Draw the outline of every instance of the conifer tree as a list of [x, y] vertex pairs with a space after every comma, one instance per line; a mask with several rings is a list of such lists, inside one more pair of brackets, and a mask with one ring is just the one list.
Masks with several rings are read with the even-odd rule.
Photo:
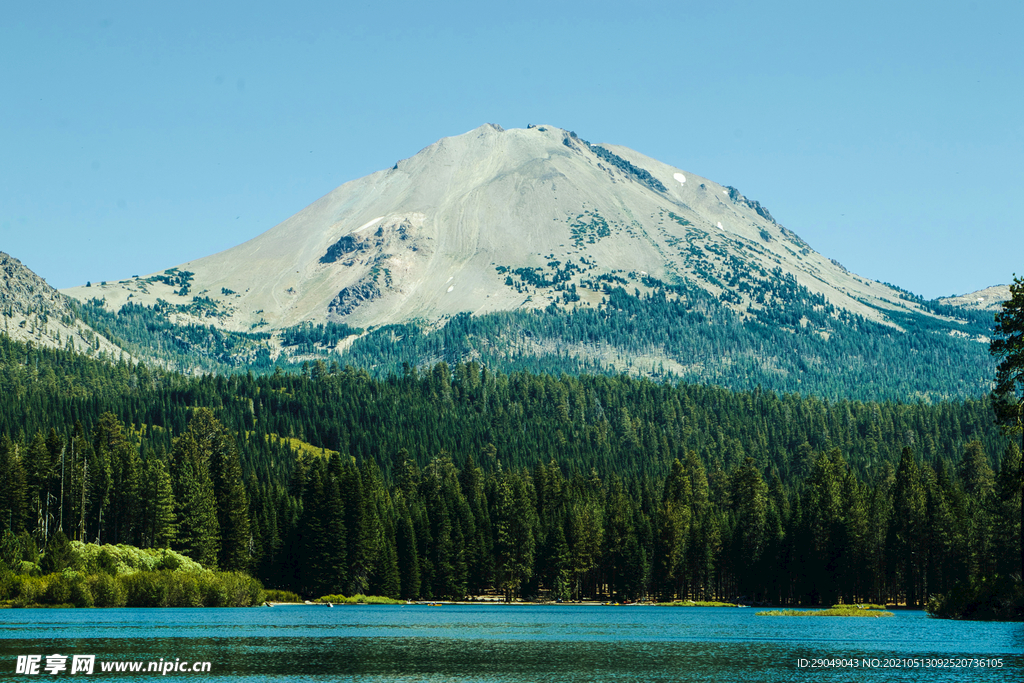
[[49, 510], [51, 498], [51, 487], [53, 480], [53, 463], [50, 451], [47, 447], [46, 440], [41, 432], [36, 432], [26, 450], [27, 496], [31, 516], [30, 525], [44, 542], [48, 538], [51, 519]]
[[732, 487], [736, 518], [736, 533], [734, 537], [734, 569], [741, 591], [751, 596], [760, 591], [759, 581], [757, 575], [767, 538], [768, 494], [767, 486], [753, 459], [748, 457], [743, 464], [734, 470], [732, 478]]
[[156, 548], [170, 548], [176, 537], [177, 527], [175, 513], [175, 505], [172, 482], [164, 454], [160, 453], [146, 462], [143, 490], [144, 545]]
[[1021, 477], [1022, 463], [1021, 452], [1016, 443], [1010, 443], [1007, 447], [1002, 459], [996, 483], [996, 493], [994, 505], [996, 509], [994, 534], [997, 571], [1005, 575], [1009, 575], [1017, 572], [1018, 562], [1018, 552], [1021, 542], [1022, 527], [1020, 518], [1017, 513], [1021, 505], [1022, 491], [1019, 484]]
[[25, 529], [27, 522], [27, 505], [25, 499], [27, 488], [27, 478], [16, 444], [5, 434], [0, 436], [0, 525], [9, 531], [17, 533]]
[[920, 470], [911, 449], [906, 447], [896, 472], [893, 496], [893, 512], [890, 528], [889, 553], [897, 573], [895, 577], [908, 606], [918, 606], [924, 598], [926, 588], [925, 573], [927, 538], [927, 522], [926, 492], [921, 480]]
[[[535, 510], [531, 508], [522, 478], [516, 474], [509, 472], [501, 475], [497, 482], [494, 521], [493, 526], [495, 533], [494, 547], [496, 558], [495, 566], [497, 587], [504, 593], [506, 601], [510, 602], [520, 594], [520, 589], [532, 576], [536, 546], [535, 525]], [[589, 568], [596, 561], [587, 549], [582, 548], [582, 562]]]
[[399, 593], [401, 598], [408, 600], [417, 599], [420, 594], [420, 582], [419, 561], [417, 550], [416, 536], [411, 514], [406, 503], [404, 495], [399, 491], [395, 497], [394, 507], [396, 519], [395, 541], [396, 557], [399, 573]]
[[[1010, 299], [1004, 302], [1001, 309], [995, 316], [995, 326], [990, 347], [990, 353], [1000, 359], [996, 376], [996, 386], [993, 393], [998, 418], [1013, 431], [1019, 433], [1024, 451], [1024, 278], [1015, 276], [1010, 286]], [[1022, 536], [1019, 549], [1020, 557], [1019, 570], [1024, 577], [1024, 536]], [[1022, 496], [1019, 514], [1020, 522], [1024, 527], [1024, 496]], [[1024, 467], [1020, 472], [1018, 487], [1024, 491]]]
[[210, 411], [200, 410], [183, 434], [175, 440], [172, 461], [173, 466], [174, 496], [177, 508], [178, 543], [183, 553], [204, 566], [217, 567], [220, 544], [220, 531], [218, 517], [218, 502], [215, 495], [210, 462], [211, 452], [220, 444], [219, 430], [212, 424]]
[[244, 484], [241, 464], [234, 438], [213, 416], [212, 411], [200, 409], [193, 418], [193, 422], [200, 420], [200, 428], [208, 430], [209, 457], [212, 483], [217, 505], [217, 515], [220, 538], [220, 547], [218, 555], [219, 566], [228, 571], [246, 571], [251, 565], [252, 559], [250, 551], [251, 536], [248, 498]]
[[105, 462], [110, 474], [110, 485], [109, 489], [110, 503], [107, 524], [109, 531], [108, 541], [116, 543], [138, 544], [141, 530], [139, 523], [141, 509], [141, 463], [136, 446], [124, 432], [124, 426], [113, 413], [107, 412], [101, 416], [93, 435], [95, 453]]

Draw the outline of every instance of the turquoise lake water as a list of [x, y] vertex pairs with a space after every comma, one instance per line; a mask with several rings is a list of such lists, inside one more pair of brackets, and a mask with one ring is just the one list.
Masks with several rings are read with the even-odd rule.
[[[235, 681], [430, 681], [503, 682], [666, 681], [1024, 681], [1024, 624], [937, 621], [918, 611], [903, 611], [890, 618], [765, 617], [751, 609], [620, 606], [452, 606], [399, 606], [282, 607], [237, 609], [16, 609], [0, 611], [0, 680], [77, 679], [120, 681], [152, 681], [158, 678]], [[101, 672], [102, 663], [169, 661], [210, 662], [209, 673]], [[73, 655], [96, 655], [93, 675], [69, 673]], [[39, 675], [16, 673], [18, 656], [40, 655]], [[43, 668], [53, 653], [68, 656], [66, 668], [51, 676]], [[812, 664], [845, 659], [846, 667], [816, 668]], [[1002, 659], [1002, 667], [973, 666]]]

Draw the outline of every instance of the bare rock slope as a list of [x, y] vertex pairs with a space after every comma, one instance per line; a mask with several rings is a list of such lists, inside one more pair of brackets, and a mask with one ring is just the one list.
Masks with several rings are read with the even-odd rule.
[[0, 252], [0, 309], [2, 324], [0, 331], [18, 341], [28, 341], [51, 347], [72, 347], [80, 352], [93, 353], [101, 351], [120, 353], [120, 349], [77, 318], [66, 296], [61, 294], [18, 260], [4, 252]]
[[591, 144], [568, 131], [547, 125], [508, 130], [488, 124], [462, 135], [443, 139], [389, 169], [346, 183], [274, 228], [234, 248], [144, 277], [65, 291], [80, 299], [103, 298], [112, 311], [129, 301], [146, 305], [160, 304], [181, 322], [199, 321], [238, 331], [285, 328], [306, 321], [335, 321], [365, 327], [410, 321], [433, 322], [461, 312], [480, 313], [550, 305], [564, 291], [574, 295], [560, 300], [570, 306], [595, 306], [602, 300], [596, 283], [604, 280], [644, 292], [646, 278], [698, 284], [741, 313], [767, 303], [753, 299], [744, 283], [791, 278], [837, 307], [888, 324], [887, 309], [917, 309], [917, 304], [885, 285], [861, 278], [810, 248], [802, 239], [776, 222], [767, 209], [736, 190], [619, 146]]
[[978, 291], [962, 295], [940, 298], [939, 301], [944, 304], [970, 309], [999, 311], [1003, 303], [1011, 298], [1009, 285], [995, 285]]

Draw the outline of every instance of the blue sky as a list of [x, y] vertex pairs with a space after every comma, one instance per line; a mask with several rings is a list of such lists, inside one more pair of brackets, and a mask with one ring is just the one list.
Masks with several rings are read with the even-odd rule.
[[394, 164], [438, 139], [493, 122], [508, 128], [544, 123], [571, 129], [592, 142], [617, 143], [743, 191], [818, 250], [858, 273], [931, 297], [971, 291], [1024, 274], [1024, 236], [1018, 206], [1024, 179], [1024, 44], [1016, 34], [1024, 22], [1024, 2], [731, 2], [647, 2], [635, 9], [623, 2], [405, 3], [160, 3], [8, 3], [0, 15], [0, 246], [58, 287], [145, 274], [228, 248], [267, 230], [342, 183]]

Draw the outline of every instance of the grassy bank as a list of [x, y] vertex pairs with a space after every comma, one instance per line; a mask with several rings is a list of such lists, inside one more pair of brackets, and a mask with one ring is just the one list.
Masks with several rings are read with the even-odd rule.
[[839, 617], [889, 617], [894, 616], [894, 613], [875, 609], [863, 609], [851, 606], [841, 606], [843, 607], [819, 610], [773, 610], [758, 612], [755, 615], [762, 616], [816, 616]]
[[356, 594], [348, 597], [338, 594], [333, 594], [320, 597], [315, 602], [323, 603], [342, 604], [382, 604], [386, 605], [397, 604], [405, 604], [405, 600], [399, 600], [381, 596], [368, 596], [360, 594]]

